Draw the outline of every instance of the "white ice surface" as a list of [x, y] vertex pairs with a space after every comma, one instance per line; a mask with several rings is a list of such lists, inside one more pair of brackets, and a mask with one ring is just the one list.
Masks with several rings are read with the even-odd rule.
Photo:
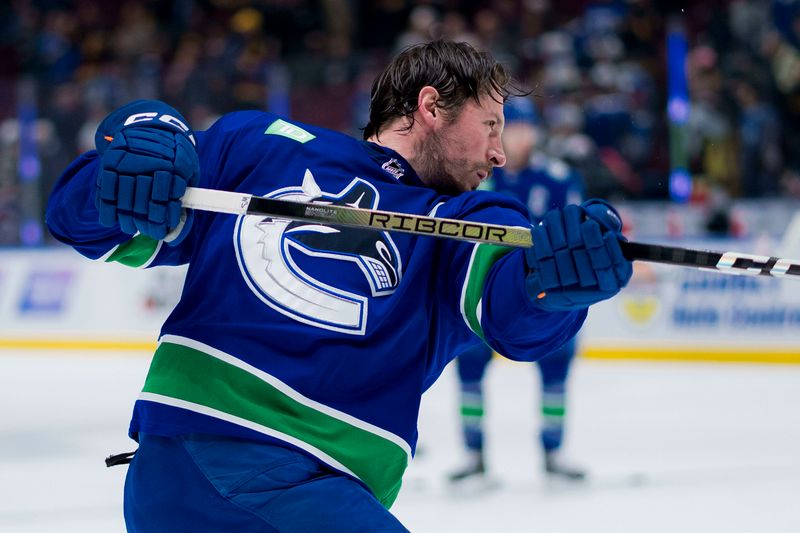
[[[459, 433], [456, 378], [450, 367], [424, 399], [420, 428], [421, 451], [407, 473], [403, 489], [393, 510], [410, 530], [418, 533], [477, 532], [755, 532], [800, 533], [800, 367], [714, 364], [609, 362], [577, 360], [572, 377], [566, 453], [590, 471], [590, 480], [580, 487], [548, 483], [540, 472], [541, 455], [535, 443], [538, 407], [536, 373], [526, 365], [497, 362], [490, 367], [487, 379], [487, 463], [498, 487], [492, 491], [457, 495], [445, 483], [446, 474], [459, 465], [462, 455]], [[143, 382], [149, 360], [146, 355], [101, 354], [81, 357], [71, 353], [0, 353], [0, 533], [112, 533], [124, 531], [121, 504], [125, 467], [105, 468], [103, 458], [110, 453], [134, 449], [126, 434], [132, 404]]]

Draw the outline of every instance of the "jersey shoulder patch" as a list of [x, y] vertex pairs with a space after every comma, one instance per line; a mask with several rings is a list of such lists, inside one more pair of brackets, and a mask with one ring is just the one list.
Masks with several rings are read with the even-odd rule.
[[301, 127], [281, 119], [277, 119], [271, 123], [264, 132], [265, 135], [276, 135], [285, 137], [301, 143], [306, 143], [316, 138], [316, 136], [310, 133]]

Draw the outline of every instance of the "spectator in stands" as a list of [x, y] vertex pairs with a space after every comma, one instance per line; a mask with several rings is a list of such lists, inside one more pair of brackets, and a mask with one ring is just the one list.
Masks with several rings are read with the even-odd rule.
[[[687, 3], [624, 0], [494, 2], [489, 10], [482, 2], [379, 1], [354, 3], [343, 0], [263, 2], [104, 2], [100, 0], [22, 1], [0, 3], [0, 122], [15, 119], [20, 76], [34, 81], [38, 115], [63, 129], [64, 110], [57, 102], [73, 89], [84, 96], [69, 113], [77, 127], [134, 98], [160, 98], [183, 107], [197, 125], [234, 109], [282, 105], [277, 111], [335, 129], [348, 130], [351, 105], [358, 105], [359, 72], [381, 63], [395, 47], [442, 36], [491, 49], [533, 86], [546, 118], [550, 108], [579, 105], [581, 119], [570, 139], [591, 138], [617, 174], [614, 185], [600, 189], [638, 199], [664, 195], [668, 161], [664, 105], [665, 67], [663, 26], [667, 13], [679, 13], [687, 19], [692, 47], [715, 59], [708, 72], [698, 72], [707, 93], [701, 96], [692, 88], [695, 148], [692, 171], [742, 197], [773, 195], [784, 189], [800, 190], [800, 40], [800, 7], [798, 2], [748, 0]], [[748, 89], [752, 81], [725, 86], [721, 79], [759, 80], [759, 90]], [[601, 169], [600, 176], [585, 175], [590, 193], [609, 169]], [[42, 168], [61, 165], [43, 160], [53, 155], [42, 149]], [[6, 221], [15, 218], [14, 207], [2, 209]], [[587, 79], [602, 87], [587, 95]], [[730, 155], [741, 144], [740, 161]], [[75, 143], [62, 137], [62, 146]]]
[[773, 105], [762, 98], [763, 92], [758, 90], [755, 83], [747, 79], [741, 79], [733, 83], [733, 92], [741, 109], [740, 126], [740, 140], [741, 144], [740, 155], [742, 192], [744, 196], [754, 197], [777, 196], [779, 178], [782, 168], [782, 156], [780, 147], [781, 125], [778, 115]]

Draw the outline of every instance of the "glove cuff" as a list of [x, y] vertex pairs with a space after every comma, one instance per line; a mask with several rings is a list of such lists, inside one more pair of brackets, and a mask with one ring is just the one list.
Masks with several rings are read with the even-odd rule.
[[163, 240], [165, 242], [170, 246], [177, 246], [186, 238], [192, 225], [194, 215], [194, 211], [189, 209], [183, 209], [180, 218], [178, 225], [167, 233]]
[[587, 217], [592, 219], [602, 226], [604, 230], [621, 233], [623, 226], [622, 219], [618, 211], [609, 203], [603, 199], [593, 198], [582, 203], [580, 207], [583, 209]]

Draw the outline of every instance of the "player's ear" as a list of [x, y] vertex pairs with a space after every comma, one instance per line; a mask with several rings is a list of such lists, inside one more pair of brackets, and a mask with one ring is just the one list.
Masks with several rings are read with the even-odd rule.
[[420, 91], [418, 95], [418, 106], [419, 120], [428, 127], [433, 127], [436, 122], [441, 118], [441, 111], [438, 107], [439, 92], [434, 87], [428, 86], [424, 86]]

